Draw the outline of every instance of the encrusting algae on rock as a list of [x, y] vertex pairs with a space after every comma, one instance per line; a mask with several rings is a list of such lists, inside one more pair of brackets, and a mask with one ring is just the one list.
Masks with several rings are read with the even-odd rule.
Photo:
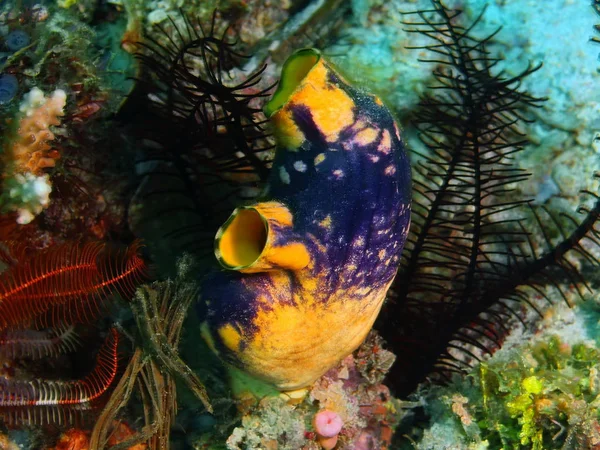
[[208, 310], [202, 327], [204, 337], [225, 362], [280, 390], [290, 391], [307, 387], [361, 344], [372, 326], [396, 272], [410, 222], [410, 167], [398, 129], [391, 114], [378, 98], [353, 87], [314, 49], [302, 49], [293, 54], [284, 66], [279, 87], [264, 109], [272, 123], [278, 146], [270, 177], [261, 202], [237, 208], [216, 234], [215, 255], [226, 270], [213, 273], [203, 281], [200, 297]]

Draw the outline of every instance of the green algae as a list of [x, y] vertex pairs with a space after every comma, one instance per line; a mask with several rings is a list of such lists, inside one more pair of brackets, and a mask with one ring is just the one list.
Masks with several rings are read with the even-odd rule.
[[[505, 359], [494, 358], [480, 364], [469, 376], [467, 380], [456, 380], [447, 387], [435, 387], [429, 393], [430, 409], [437, 410], [433, 417], [438, 424], [453, 418], [447, 424], [462, 443], [473, 448], [548, 449], [590, 448], [600, 443], [600, 426], [598, 420], [600, 416], [600, 351], [588, 342], [582, 342], [570, 345], [555, 335], [548, 339], [524, 346]], [[433, 448], [430, 436], [417, 448]]]

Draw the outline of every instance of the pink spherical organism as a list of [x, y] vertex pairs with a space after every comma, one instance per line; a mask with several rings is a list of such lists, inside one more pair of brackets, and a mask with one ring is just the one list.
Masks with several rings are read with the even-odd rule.
[[313, 424], [317, 435], [318, 441], [325, 450], [330, 450], [334, 448], [337, 442], [338, 436], [343, 426], [343, 422], [340, 416], [335, 412], [328, 410], [324, 410], [317, 413], [314, 418]]
[[314, 419], [314, 423], [315, 431], [320, 435], [324, 437], [332, 437], [338, 435], [343, 425], [343, 422], [340, 416], [335, 412], [328, 410], [323, 410], [316, 414]]

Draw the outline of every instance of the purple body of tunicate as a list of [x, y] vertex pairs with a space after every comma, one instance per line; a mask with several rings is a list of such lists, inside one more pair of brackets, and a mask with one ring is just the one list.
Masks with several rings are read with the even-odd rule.
[[30, 41], [30, 37], [25, 31], [21, 30], [14, 30], [8, 34], [5, 39], [6, 47], [11, 51], [15, 52], [29, 45]]
[[0, 77], [0, 105], [7, 103], [13, 99], [16, 94], [18, 90], [18, 80], [14, 75], [10, 74], [2, 74]]

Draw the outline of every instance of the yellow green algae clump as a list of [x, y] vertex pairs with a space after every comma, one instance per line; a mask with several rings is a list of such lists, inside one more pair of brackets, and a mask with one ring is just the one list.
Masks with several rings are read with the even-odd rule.
[[600, 378], [599, 374], [600, 351], [587, 341], [570, 345], [557, 336], [550, 337], [521, 347], [510, 357], [480, 363], [466, 379], [457, 379], [448, 386], [433, 388], [427, 395], [433, 426], [426, 432], [417, 448], [434, 448], [433, 436], [442, 426], [452, 430], [444, 434], [461, 443], [465, 448], [480, 449], [486, 448], [529, 449], [597, 448], [600, 444]]
[[[488, 362], [482, 362], [465, 380], [457, 381], [446, 387], [436, 388], [430, 394], [433, 401], [431, 405], [438, 422], [454, 426], [454, 439], [462, 440], [470, 448], [550, 449], [569, 448], [596, 448], [600, 443], [599, 407], [600, 403], [600, 378], [599, 373], [600, 351], [586, 342], [569, 345], [555, 335], [547, 339], [521, 347], [513, 358], [504, 358], [500, 362], [493, 358]], [[430, 448], [425, 444], [422, 448]]]

